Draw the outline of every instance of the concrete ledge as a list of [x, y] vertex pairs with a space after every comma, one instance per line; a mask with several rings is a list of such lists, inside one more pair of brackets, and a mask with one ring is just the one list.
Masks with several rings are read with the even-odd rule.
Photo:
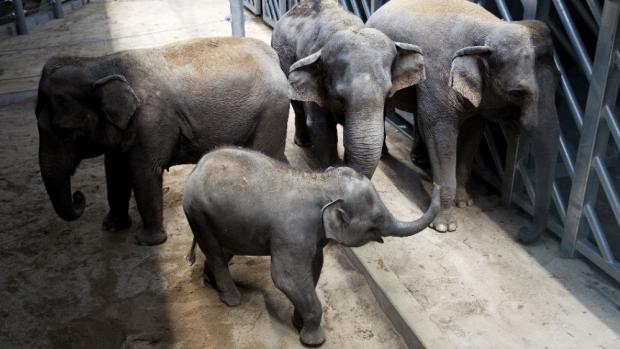
[[428, 318], [422, 305], [418, 303], [413, 295], [406, 289], [393, 272], [386, 267], [372, 261], [372, 254], [366, 247], [350, 248], [344, 247], [345, 253], [358, 270], [364, 275], [378, 303], [404, 340], [409, 348], [456, 348], [457, 346], [447, 340], [442, 334], [440, 329]]

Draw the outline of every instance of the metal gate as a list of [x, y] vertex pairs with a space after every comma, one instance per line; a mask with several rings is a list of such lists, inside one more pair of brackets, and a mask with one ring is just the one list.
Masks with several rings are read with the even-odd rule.
[[[300, 0], [262, 0], [263, 4], [263, 20], [269, 25], [273, 27], [280, 17], [298, 3]], [[370, 15], [384, 3], [387, 1], [383, 0], [338, 0], [342, 6], [359, 17], [365, 22]], [[243, 0], [246, 1], [256, 1], [254, 0]]]
[[[555, 47], [554, 61], [561, 75], [557, 104], [560, 123], [560, 151], [555, 181], [553, 185], [553, 209], [547, 226], [562, 240], [562, 250], [568, 256], [582, 254], [620, 282], [620, 204], [617, 187], [620, 183], [620, 128], [617, 113], [619, 103], [618, 92], [620, 81], [620, 40], [618, 36], [620, 9], [616, 0], [564, 0], [527, 0], [507, 2], [503, 0], [476, 1], [507, 20], [534, 18], [545, 21], [552, 31]], [[491, 155], [501, 182], [502, 198], [505, 203], [513, 202], [531, 214], [534, 197], [532, 167], [529, 163], [529, 152], [527, 145], [519, 141], [506, 143], [504, 136], [499, 141], [506, 144], [505, 166], [501, 166], [502, 158], [497, 135], [502, 133], [488, 130], [485, 135], [487, 150]], [[484, 159], [477, 159], [477, 165], [483, 163]]]

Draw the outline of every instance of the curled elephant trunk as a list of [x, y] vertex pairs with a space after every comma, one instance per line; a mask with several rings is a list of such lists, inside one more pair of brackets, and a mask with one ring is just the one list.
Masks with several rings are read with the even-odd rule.
[[534, 214], [533, 225], [530, 229], [522, 229], [519, 234], [519, 240], [524, 243], [531, 243], [536, 241], [546, 229], [555, 173], [555, 168], [559, 146], [559, 125], [554, 100], [541, 98], [541, 102], [525, 108], [521, 120], [522, 134], [531, 142], [535, 168], [535, 194], [533, 210]]
[[383, 106], [379, 111], [371, 114], [367, 113], [350, 113], [347, 117], [343, 132], [344, 136], [345, 158], [346, 165], [351, 167], [367, 177], [371, 178], [380, 160], [384, 137], [384, 129]]
[[69, 221], [73, 221], [81, 216], [85, 207], [85, 199], [83, 194], [79, 190], [71, 195], [71, 175], [76, 166], [73, 160], [70, 160], [68, 155], [61, 152], [57, 154], [50, 154], [54, 149], [49, 149], [45, 141], [41, 140], [39, 152], [39, 160], [42, 178], [48, 195], [57, 214], [63, 219]]
[[441, 203], [440, 202], [440, 186], [434, 183], [431, 202], [427, 210], [423, 215], [423, 216], [416, 220], [408, 222], [398, 220], [392, 217], [390, 224], [383, 236], [389, 236], [404, 237], [413, 235], [425, 229], [435, 218], [440, 210]]

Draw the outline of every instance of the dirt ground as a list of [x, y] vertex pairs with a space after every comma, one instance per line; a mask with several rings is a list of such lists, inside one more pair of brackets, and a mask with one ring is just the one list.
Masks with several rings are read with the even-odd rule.
[[[240, 288], [243, 300], [240, 306], [231, 309], [220, 302], [215, 291], [202, 283], [202, 253], [195, 266], [189, 267], [183, 259], [191, 243], [191, 234], [181, 208], [181, 188], [192, 166], [174, 166], [165, 176], [165, 223], [169, 238], [165, 244], [155, 247], [141, 247], [134, 243], [134, 232], [141, 222], [132, 199], [131, 216], [135, 224], [127, 231], [113, 234], [101, 231], [101, 222], [107, 209], [102, 158], [83, 161], [73, 179], [73, 188], [83, 191], [88, 201], [84, 215], [74, 222], [65, 222], [56, 216], [47, 197], [40, 176], [37, 159], [38, 139], [32, 99], [16, 105], [0, 107], [0, 266], [0, 348], [135, 348], [153, 347], [182, 348], [299, 348], [298, 334], [291, 324], [292, 306], [286, 297], [271, 284], [268, 257], [235, 257], [232, 261], [232, 273]], [[325, 266], [318, 287], [324, 313], [322, 322], [327, 336], [326, 348], [404, 348], [403, 342], [377, 304], [363, 276], [354, 269], [339, 246], [330, 246], [326, 250]]]

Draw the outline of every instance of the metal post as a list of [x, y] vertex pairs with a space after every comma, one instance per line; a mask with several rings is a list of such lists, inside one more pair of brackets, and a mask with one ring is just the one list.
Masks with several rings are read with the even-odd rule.
[[234, 36], [241, 37], [245, 36], [244, 17], [243, 3], [242, 0], [230, 0], [231, 20], [232, 35]]
[[52, 10], [54, 18], [58, 19], [64, 17], [64, 11], [62, 5], [62, 0], [51, 0], [50, 3], [52, 6]]
[[28, 29], [26, 23], [24, 10], [22, 2], [22, 0], [13, 0], [16, 18], [16, 30], [18, 35], [21, 35], [28, 34]]

